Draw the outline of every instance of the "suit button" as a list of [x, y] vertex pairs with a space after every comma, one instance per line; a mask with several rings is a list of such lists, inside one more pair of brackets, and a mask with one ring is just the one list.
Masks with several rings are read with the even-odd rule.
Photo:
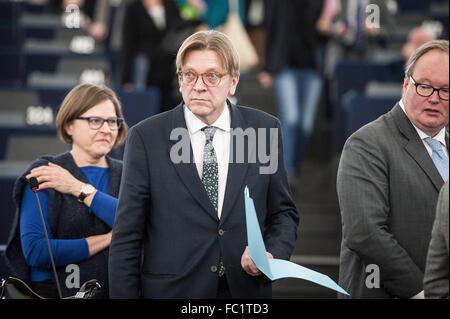
[[219, 235], [222, 236], [224, 235], [225, 231], [223, 229], [219, 229], [218, 232]]
[[214, 265], [210, 267], [210, 271], [214, 273], [217, 272], [218, 268], [217, 270], [217, 266]]

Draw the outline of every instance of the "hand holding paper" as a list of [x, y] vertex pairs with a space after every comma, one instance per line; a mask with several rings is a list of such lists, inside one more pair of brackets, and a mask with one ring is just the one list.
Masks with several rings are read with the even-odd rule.
[[[249, 255], [249, 251], [248, 246], [247, 246], [241, 258], [241, 265], [245, 272], [250, 275], [253, 276], [257, 276], [261, 275], [261, 272], [256, 266], [252, 260]], [[273, 255], [271, 253], [267, 252], [267, 256], [269, 259], [273, 259]]]
[[250, 197], [248, 187], [246, 187], [244, 191], [246, 218], [249, 255], [258, 269], [270, 279], [275, 280], [283, 278], [295, 278], [304, 279], [334, 290], [346, 295], [349, 294], [327, 276], [312, 270], [289, 261], [278, 259], [269, 259], [266, 254], [266, 250], [257, 217], [253, 201]]

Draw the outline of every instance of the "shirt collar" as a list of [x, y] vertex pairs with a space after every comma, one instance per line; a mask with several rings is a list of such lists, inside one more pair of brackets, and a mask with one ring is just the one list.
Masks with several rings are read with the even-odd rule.
[[[445, 127], [439, 131], [439, 133], [432, 139], [435, 139], [439, 141], [442, 145], [446, 146], [445, 135]], [[416, 130], [419, 136], [422, 140], [430, 136], [428, 135], [417, 127], [410, 121], [413, 126]], [[400, 100], [399, 103], [400, 106], [406, 115], [405, 104], [404, 106], [403, 100]]]
[[205, 123], [193, 114], [185, 104], [183, 104], [184, 113], [187, 127], [190, 133], [190, 134], [194, 134], [202, 129], [207, 126], [213, 126], [223, 131], [229, 132], [231, 124], [231, 119], [229, 107], [225, 101], [226, 104], [221, 114], [217, 120], [213, 124], [209, 125]]

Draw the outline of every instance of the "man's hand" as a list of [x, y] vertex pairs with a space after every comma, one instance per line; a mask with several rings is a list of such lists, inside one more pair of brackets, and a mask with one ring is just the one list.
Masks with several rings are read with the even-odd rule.
[[[261, 272], [256, 266], [253, 262], [249, 255], [248, 250], [248, 246], [246, 246], [246, 248], [242, 255], [241, 260], [241, 265], [245, 272], [250, 275], [253, 276], [257, 276], [261, 275]], [[273, 259], [273, 255], [270, 252], [266, 252], [268, 258]]]

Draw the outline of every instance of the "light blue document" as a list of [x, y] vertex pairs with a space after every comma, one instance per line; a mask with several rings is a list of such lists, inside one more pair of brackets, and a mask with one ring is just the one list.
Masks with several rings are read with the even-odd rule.
[[246, 216], [247, 232], [249, 254], [257, 268], [271, 280], [275, 280], [283, 278], [297, 278], [307, 280], [339, 292], [346, 295], [350, 295], [348, 293], [327, 276], [289, 261], [278, 259], [270, 259], [267, 257], [265, 245], [259, 225], [253, 201], [251, 197], [247, 186], [244, 191]]

